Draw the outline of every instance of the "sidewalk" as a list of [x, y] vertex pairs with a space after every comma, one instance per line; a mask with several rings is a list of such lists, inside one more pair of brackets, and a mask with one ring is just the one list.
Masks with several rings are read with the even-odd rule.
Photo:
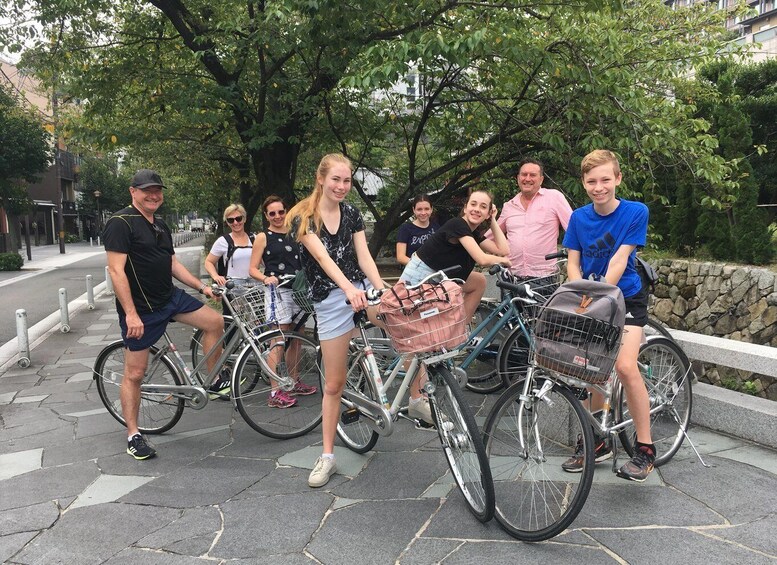
[[[777, 452], [697, 427], [691, 436], [713, 468], [703, 468], [687, 446], [666, 466], [655, 471], [644, 485], [615, 478], [608, 462], [598, 467], [589, 500], [570, 530], [549, 542], [533, 545], [521, 543], [504, 534], [495, 521], [483, 526], [470, 515], [453, 484], [436, 435], [400, 422], [396, 434], [379, 440], [375, 450], [361, 457], [337, 446], [339, 472], [324, 489], [307, 488], [307, 475], [320, 450], [320, 429], [296, 440], [274, 441], [251, 430], [227, 402], [213, 402], [200, 411], [188, 409], [172, 432], [152, 438], [160, 456], [140, 463], [126, 455], [125, 431], [103, 408], [92, 381], [91, 367], [100, 349], [119, 336], [112, 296], [99, 295], [94, 310], [81, 309], [71, 320], [71, 333], [50, 332], [33, 351], [33, 366], [24, 370], [12, 365], [0, 377], [0, 562], [23, 564], [68, 563], [150, 564], [369, 563], [658, 563], [777, 563]], [[466, 393], [481, 423], [493, 399]], [[189, 329], [173, 323], [172, 334], [184, 354], [188, 351]]]

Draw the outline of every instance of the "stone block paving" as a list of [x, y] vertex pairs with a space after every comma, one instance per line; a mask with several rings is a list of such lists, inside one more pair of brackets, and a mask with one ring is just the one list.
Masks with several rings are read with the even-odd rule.
[[[95, 311], [84, 310], [71, 320], [71, 333], [52, 332], [33, 350], [33, 365], [26, 369], [7, 367], [0, 380], [0, 562], [15, 564], [150, 564], [155, 565], [400, 563], [405, 564], [598, 563], [777, 563], [777, 454], [760, 446], [698, 428], [692, 436], [712, 468], [703, 468], [687, 446], [644, 484], [629, 483], [613, 477], [608, 463], [597, 468], [595, 482], [585, 507], [570, 529], [549, 542], [527, 545], [511, 538], [494, 521], [482, 525], [470, 515], [451, 478], [435, 434], [418, 430], [401, 421], [394, 436], [380, 439], [374, 451], [360, 456], [337, 446], [339, 474], [323, 489], [309, 489], [306, 478], [320, 450], [320, 430], [287, 442], [267, 438], [251, 430], [227, 402], [213, 401], [202, 412], [189, 409], [171, 432], [152, 438], [160, 456], [141, 462], [127, 456], [124, 430], [103, 408], [90, 375], [99, 350], [119, 336], [112, 298], [100, 295]], [[481, 423], [494, 398], [466, 394]], [[188, 351], [189, 329], [173, 324], [172, 335], [181, 348]]]

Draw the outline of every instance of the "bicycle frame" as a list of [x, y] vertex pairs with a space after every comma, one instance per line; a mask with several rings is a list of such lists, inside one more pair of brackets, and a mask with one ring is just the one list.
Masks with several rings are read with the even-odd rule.
[[[357, 327], [364, 346], [357, 351], [349, 371], [357, 368], [360, 360], [364, 359], [368, 366], [367, 376], [372, 382], [378, 392], [382, 406], [346, 388], [343, 392], [342, 401], [348, 408], [356, 408], [374, 424], [372, 428], [381, 436], [387, 436], [392, 434], [394, 429], [394, 423], [397, 419], [403, 406], [403, 401], [411, 384], [417, 376], [421, 363], [428, 365], [440, 363], [457, 355], [458, 351], [431, 354], [420, 358], [418, 353], [406, 353], [397, 355], [387, 372], [391, 371], [384, 383], [382, 372], [377, 363], [371, 341], [367, 336], [365, 324], [366, 314], [360, 311], [357, 315]], [[404, 375], [398, 389], [390, 402], [388, 396], [388, 391], [409, 360], [409, 366], [404, 371]]]
[[[253, 333], [239, 317], [233, 315], [232, 322], [213, 346], [193, 369], [189, 369], [179, 350], [165, 331], [164, 335], [165, 345], [158, 350], [149, 362], [147, 372], [152, 374], [162, 357], [168, 356], [176, 368], [188, 383], [188, 385], [159, 385], [145, 384], [141, 385], [141, 392], [148, 394], [170, 394], [175, 397], [185, 398], [187, 405], [195, 409], [200, 409], [207, 405], [209, 398], [205, 389], [212, 384], [229, 358], [244, 340], [247, 344], [243, 347], [252, 347], [256, 356], [262, 356], [256, 346]], [[278, 386], [287, 390], [293, 386], [293, 380], [291, 376], [277, 376]], [[213, 367], [210, 371], [204, 369], [207, 365], [208, 361], [225, 341], [227, 342]], [[229, 305], [229, 299], [225, 294], [221, 297]], [[266, 331], [274, 331], [274, 327]], [[239, 333], [233, 330], [239, 328]], [[267, 332], [262, 332], [258, 337]], [[172, 356], [167, 355], [172, 352]]]

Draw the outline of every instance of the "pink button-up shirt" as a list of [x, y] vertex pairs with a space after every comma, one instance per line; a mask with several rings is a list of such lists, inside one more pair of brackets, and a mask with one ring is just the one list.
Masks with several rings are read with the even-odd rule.
[[514, 198], [506, 202], [498, 219], [498, 223], [507, 237], [510, 252], [511, 270], [515, 275], [522, 277], [539, 277], [553, 274], [556, 261], [545, 261], [545, 255], [556, 252], [561, 225], [566, 231], [572, 211], [571, 207], [562, 193], [552, 189], [541, 188], [525, 209], [519, 192]]

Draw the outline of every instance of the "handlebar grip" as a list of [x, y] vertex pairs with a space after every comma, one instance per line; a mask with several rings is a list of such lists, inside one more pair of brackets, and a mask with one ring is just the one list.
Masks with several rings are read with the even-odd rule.
[[494, 264], [496, 265], [492, 265], [487, 272], [491, 275], [495, 275], [499, 274], [502, 270], [502, 266], [498, 264]]
[[545, 255], [545, 259], [547, 260], [558, 259], [563, 259], [567, 258], [567, 251], [566, 249], [562, 249], [557, 252]]
[[509, 291], [520, 297], [525, 298], [533, 299], [537, 294], [533, 291], [528, 283], [518, 283], [518, 284], [498, 279], [496, 280], [496, 286]]

